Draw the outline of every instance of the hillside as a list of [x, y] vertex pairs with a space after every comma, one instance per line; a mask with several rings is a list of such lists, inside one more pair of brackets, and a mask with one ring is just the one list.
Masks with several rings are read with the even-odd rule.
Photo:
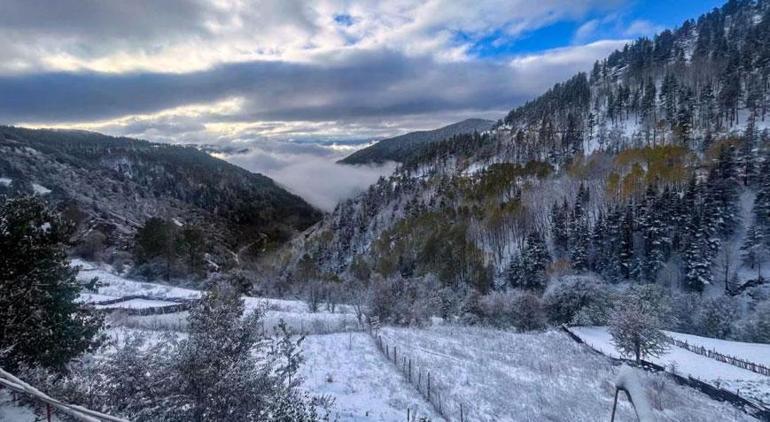
[[[429, 296], [438, 288], [441, 305], [437, 307], [443, 315], [467, 315], [479, 296], [512, 289], [529, 289], [540, 295], [564, 276], [589, 273], [598, 275], [605, 290], [619, 283], [653, 283], [676, 294], [727, 294], [724, 306], [734, 324], [717, 335], [755, 338], [736, 321], [749, 317], [762, 295], [754, 295], [749, 308], [738, 306], [730, 296], [742, 295], [751, 279], [760, 285], [767, 275], [766, 251], [770, 237], [770, 136], [767, 110], [770, 103], [770, 5], [766, 2], [732, 1], [720, 8], [649, 39], [643, 38], [597, 62], [591, 73], [580, 73], [512, 111], [488, 133], [455, 136], [444, 142], [430, 144], [408, 157], [391, 177], [380, 181], [358, 197], [340, 204], [323, 222], [292, 243], [281, 258], [285, 274], [317, 278], [367, 277], [370, 273], [405, 281], [420, 293], [421, 282]], [[678, 329], [692, 332], [701, 329], [683, 320]]]
[[97, 229], [106, 235], [106, 241], [120, 248], [125, 246], [137, 228], [151, 217], [171, 218], [181, 224], [195, 224], [205, 228], [210, 238], [223, 247], [233, 249], [241, 244], [254, 241], [262, 232], [272, 241], [280, 243], [318, 220], [321, 214], [298, 197], [289, 193], [265, 176], [251, 173], [193, 148], [153, 143], [134, 139], [113, 137], [84, 131], [34, 130], [12, 127], [0, 127], [0, 189], [7, 194], [37, 193], [54, 203], [79, 225], [78, 233], [83, 235]]
[[382, 163], [388, 161], [402, 162], [427, 145], [445, 140], [457, 135], [471, 134], [475, 132], [481, 133], [488, 130], [494, 125], [493, 121], [478, 119], [468, 119], [434, 130], [418, 131], [382, 140], [371, 146], [360, 150], [341, 160], [340, 163], [347, 164], [359, 164]]

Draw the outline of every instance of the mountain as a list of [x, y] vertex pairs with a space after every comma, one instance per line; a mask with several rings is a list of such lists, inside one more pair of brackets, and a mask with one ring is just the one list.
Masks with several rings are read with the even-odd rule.
[[341, 160], [340, 163], [347, 164], [359, 164], [382, 163], [386, 161], [402, 162], [424, 146], [445, 140], [457, 135], [471, 134], [475, 132], [481, 133], [490, 129], [496, 122], [480, 119], [467, 119], [438, 129], [432, 130], [411, 132], [406, 134], [382, 140], [371, 146], [360, 150]]
[[265, 236], [272, 242], [280, 243], [319, 220], [321, 213], [265, 176], [252, 173], [191, 147], [176, 146], [83, 131], [39, 130], [2, 126], [0, 132], [0, 188], [5, 194], [36, 193], [48, 199], [80, 225], [78, 232], [82, 235], [98, 230], [106, 235], [107, 242], [125, 249], [136, 230], [150, 217], [159, 217], [175, 221], [179, 225], [194, 224], [205, 228], [211, 239], [230, 250]]
[[[356, 198], [344, 202], [304, 236], [292, 242], [282, 267], [308, 274], [395, 274], [405, 277], [437, 277], [443, 287], [483, 292], [530, 284], [546, 288], [545, 267], [549, 275], [592, 272], [611, 282], [632, 281], [656, 282], [690, 291], [718, 288], [728, 291], [741, 284], [744, 265], [756, 268], [756, 263], [733, 257], [723, 275], [715, 271], [721, 257], [739, 249], [752, 250], [761, 243], [745, 233], [770, 233], [770, 167], [766, 158], [770, 145], [770, 1], [730, 1], [724, 6], [649, 39], [642, 38], [596, 62], [592, 70], [555, 85], [544, 94], [512, 110], [488, 132], [461, 135], [429, 144], [399, 158], [403, 163], [391, 177], [381, 180]], [[550, 264], [531, 265], [532, 256], [547, 257]]]

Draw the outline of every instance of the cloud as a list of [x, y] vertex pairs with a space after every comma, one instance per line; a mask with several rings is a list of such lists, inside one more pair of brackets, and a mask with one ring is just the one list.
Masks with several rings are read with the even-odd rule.
[[593, 36], [601, 23], [599, 19], [593, 19], [584, 23], [577, 29], [573, 38], [573, 42], [580, 43], [578, 42], [583, 42]]
[[[626, 0], [543, 0], [536, 2], [521, 0], [491, 0], [363, 1], [321, 0], [310, 2], [298, 0], [171, 0], [160, 2], [149, 0], [121, 2], [82, 0], [4, 0], [0, 6], [0, 38], [25, 47], [24, 51], [6, 50], [0, 72], [34, 71], [171, 72], [180, 73], [208, 69], [226, 63], [260, 60], [312, 61], [317, 54], [349, 48], [388, 49], [412, 55], [431, 55], [437, 58], [456, 60], [466, 59], [463, 53], [474, 42], [493, 33], [502, 32], [512, 39], [562, 19], [579, 19], [592, 11], [617, 9]], [[458, 44], [457, 33], [466, 34], [466, 42]]]
[[[325, 208], [368, 183], [390, 168], [356, 169], [332, 164], [339, 156], [366, 143], [415, 130], [432, 129], [471, 117], [498, 119], [514, 107], [578, 71], [588, 70], [595, 60], [622, 46], [623, 40], [606, 40], [578, 45], [600, 34], [593, 19], [584, 24], [572, 46], [519, 56], [477, 57], [471, 47], [492, 34], [506, 44], [559, 21], [581, 21], [619, 8], [628, 0], [538, 0], [425, 0], [421, 1], [335, 0], [184, 0], [119, 2], [86, 0], [5, 0], [0, 3], [0, 49], [5, 53], [0, 66], [0, 122], [37, 127], [79, 128], [170, 143], [188, 143], [228, 149], [227, 159], [271, 176]], [[627, 28], [631, 32], [645, 29], [639, 24]]]
[[397, 166], [394, 162], [376, 166], [351, 166], [338, 164], [334, 161], [345, 156], [346, 152], [314, 145], [306, 145], [283, 142], [260, 142], [249, 147], [247, 151], [233, 154], [223, 153], [214, 155], [249, 170], [267, 175], [292, 192], [299, 195], [313, 205], [325, 211], [332, 211], [339, 201], [349, 198], [364, 190], [382, 176], [389, 176]]
[[632, 37], [651, 36], [664, 30], [665, 27], [658, 25], [646, 20], [633, 20], [629, 26], [623, 31], [623, 35], [627, 37]]

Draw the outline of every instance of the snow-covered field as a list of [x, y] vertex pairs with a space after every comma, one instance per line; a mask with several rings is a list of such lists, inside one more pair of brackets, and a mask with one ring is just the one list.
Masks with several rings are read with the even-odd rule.
[[396, 370], [377, 349], [371, 337], [365, 333], [339, 333], [337, 334], [307, 336], [303, 344], [303, 353], [306, 360], [300, 371], [305, 380], [304, 387], [318, 395], [329, 395], [335, 399], [335, 407], [332, 417], [342, 421], [397, 421], [406, 420], [408, 408], [411, 415], [426, 416], [435, 421], [441, 419], [421, 397], [418, 393]]
[[716, 351], [722, 354], [743, 359], [752, 362], [770, 367], [770, 344], [750, 343], [724, 340], [666, 331], [666, 334], [681, 341], [685, 341], [692, 345], [697, 346]]
[[[459, 419], [459, 405], [463, 404], [465, 421], [592, 421], [609, 419], [618, 369], [605, 357], [592, 352], [559, 331], [523, 334], [485, 328], [436, 325], [425, 329], [384, 327], [379, 333], [389, 347], [398, 346], [400, 361], [405, 356], [412, 361], [414, 374], [421, 373], [424, 387], [427, 371], [431, 372], [433, 393], [440, 392], [443, 410], [452, 420]], [[305, 362], [301, 369], [305, 389], [312, 394], [334, 398], [333, 421], [397, 421], [406, 419], [407, 412], [435, 420], [443, 419], [417, 390], [377, 348], [374, 340], [359, 328], [352, 310], [344, 306], [337, 308], [337, 312], [310, 312], [302, 301], [244, 297], [247, 309], [264, 308], [266, 331], [283, 319], [294, 331], [308, 333], [302, 346]], [[660, 421], [749, 421], [753, 419], [726, 403], [717, 402], [690, 388], [681, 386], [661, 374], [651, 374], [635, 370]], [[122, 302], [121, 306], [144, 307], [175, 303], [171, 300], [200, 298], [200, 291], [126, 279], [86, 263], [87, 270], [80, 273], [79, 279], [88, 280], [96, 276], [108, 285], [81, 296], [81, 302], [91, 303], [132, 295], [152, 297]], [[168, 336], [184, 336], [187, 312], [147, 316], [112, 315], [107, 335], [118, 342], [129, 335], [142, 334], [150, 343], [168, 340]], [[694, 363], [706, 358], [686, 352], [695, 358], [676, 364], [682, 373], [688, 363], [720, 376], [724, 382], [739, 380], [742, 391], [756, 380], [734, 367], [724, 368], [717, 361]], [[734, 349], [735, 345], [688, 335], [687, 341], [746, 358], [765, 359], [763, 347]], [[35, 421], [32, 409], [8, 406], [7, 400], [0, 404], [0, 420]], [[607, 341], [606, 330], [588, 328], [582, 334], [595, 348], [615, 349]], [[619, 407], [619, 421], [635, 421], [632, 406], [624, 398]]]
[[[198, 290], [132, 280], [111, 273], [108, 268], [100, 268], [88, 262], [76, 260], [72, 264], [82, 267], [77, 279], [84, 281], [88, 281], [96, 277], [103, 286], [99, 287], [97, 292], [85, 293], [81, 294], [79, 301], [83, 303], [94, 303], [129, 296], [142, 295], [153, 299], [136, 299], [109, 305], [97, 305], [96, 308], [144, 308], [171, 305], [176, 303], [165, 299], [197, 299], [201, 297], [202, 292]], [[348, 306], [337, 306], [334, 312], [328, 312], [324, 308], [314, 313], [310, 312], [304, 301], [243, 296], [247, 312], [257, 309], [264, 310], [263, 322], [266, 330], [270, 332], [282, 321], [293, 331], [311, 334], [324, 334], [336, 332], [343, 332], [360, 329], [357, 319]], [[161, 315], [119, 317], [118, 325], [139, 329], [164, 330], [184, 330], [187, 314], [181, 311], [180, 313]]]
[[[386, 342], [399, 348], [399, 355], [405, 355], [424, 371], [429, 369], [445, 401], [444, 407], [452, 410], [462, 403], [469, 421], [527, 421], [531, 420], [582, 421], [608, 420], [611, 412], [616, 368], [605, 358], [576, 343], [561, 332], [551, 331], [540, 333], [520, 334], [498, 330], [467, 327], [439, 326], [423, 330], [399, 328], [385, 328], [380, 332]], [[716, 402], [706, 396], [687, 387], [680, 386], [665, 376], [636, 371], [648, 393], [658, 421], [740, 421], [753, 419], [728, 404]], [[620, 420], [629, 421], [635, 420], [631, 406], [624, 401], [620, 407]]]
[[[665, 353], [659, 357], [645, 357], [645, 359], [662, 366], [678, 374], [692, 377], [729, 391], [770, 404], [770, 377], [762, 375], [688, 351], [684, 349], [671, 345]], [[714, 346], [721, 352], [748, 359], [751, 355], [759, 361], [765, 361], [769, 358], [761, 352], [770, 350], [770, 346], [766, 345], [725, 341], [675, 333], [668, 333], [695, 344], [699, 341], [708, 348]], [[614, 345], [606, 327], [572, 327], [569, 329], [577, 335], [593, 348], [609, 356], [621, 357]]]

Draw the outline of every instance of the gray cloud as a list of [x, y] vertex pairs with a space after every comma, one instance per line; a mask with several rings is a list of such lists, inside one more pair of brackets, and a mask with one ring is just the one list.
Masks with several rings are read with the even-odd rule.
[[413, 114], [425, 114], [466, 110], [503, 110], [536, 94], [552, 83], [588, 66], [597, 56], [617, 47], [619, 42], [595, 46], [575, 47], [573, 55], [566, 60], [554, 60], [546, 56], [533, 58], [525, 65], [482, 61], [442, 62], [426, 56], [412, 57], [393, 51], [358, 51], [328, 64], [261, 61], [223, 65], [210, 70], [178, 74], [145, 73], [115, 74], [65, 72], [0, 76], [0, 121], [59, 122], [107, 119], [139, 113], [150, 113], [191, 103], [208, 103], [235, 96], [244, 98], [243, 108], [239, 113], [208, 117], [216, 121], [314, 121], [349, 120], [372, 117], [383, 118]]
[[232, 154], [214, 154], [228, 161], [249, 170], [265, 174], [288, 189], [322, 210], [331, 211], [339, 201], [350, 197], [364, 190], [380, 177], [390, 175], [396, 167], [395, 162], [377, 166], [351, 166], [336, 164], [336, 160], [343, 157], [347, 153], [338, 152], [316, 145], [307, 145], [276, 141], [264, 141], [250, 146], [248, 151]]

